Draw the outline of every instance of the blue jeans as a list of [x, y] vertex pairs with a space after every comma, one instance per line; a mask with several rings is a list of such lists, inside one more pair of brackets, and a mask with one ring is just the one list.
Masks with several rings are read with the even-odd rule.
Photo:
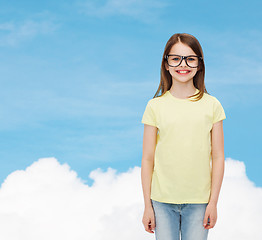
[[208, 233], [209, 229], [204, 229], [203, 222], [206, 208], [209, 203], [205, 203], [187, 204], [189, 203], [181, 204], [175, 204], [160, 202], [150, 199], [154, 210], [155, 218], [155, 234], [156, 240], [179, 240], [181, 235], [181, 240], [207, 240]]

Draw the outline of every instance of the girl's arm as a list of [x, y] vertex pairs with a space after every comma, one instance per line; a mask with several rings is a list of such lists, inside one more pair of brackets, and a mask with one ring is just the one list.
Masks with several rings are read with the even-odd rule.
[[156, 143], [157, 133], [157, 127], [152, 126], [150, 125], [144, 124], [143, 148], [142, 158], [141, 169], [141, 175], [142, 187], [143, 191], [145, 208], [152, 207], [150, 198], [151, 192], [151, 185], [152, 175], [154, 167], [154, 159]]
[[221, 187], [224, 174], [224, 143], [223, 124], [223, 120], [213, 123], [213, 127], [211, 133], [211, 140], [212, 168], [212, 180], [211, 193], [209, 203], [217, 204], [220, 190]]

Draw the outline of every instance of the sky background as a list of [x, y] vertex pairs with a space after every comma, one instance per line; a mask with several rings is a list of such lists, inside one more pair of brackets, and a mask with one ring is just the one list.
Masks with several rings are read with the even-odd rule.
[[[115, 169], [115, 177], [141, 166], [143, 131], [142, 117], [147, 101], [154, 96], [160, 81], [160, 67], [162, 56], [166, 42], [175, 33], [190, 33], [198, 39], [203, 49], [206, 69], [205, 83], [207, 91], [221, 102], [227, 116], [223, 122], [225, 143], [225, 158], [240, 164], [240, 172], [261, 196], [262, 179], [261, 175], [262, 161], [261, 157], [262, 111], [262, 54], [261, 1], [221, 1], [217, 2], [205, 1], [175, 1], [135, 0], [119, 1], [115, 0], [97, 1], [4, 1], [0, 0], [0, 147], [0, 180], [2, 184], [9, 181], [8, 176], [27, 175], [27, 168], [39, 163], [38, 159], [56, 159], [58, 166], [68, 165], [85, 184], [88, 189], [96, 181], [89, 175], [96, 169], [106, 172], [110, 168]], [[232, 177], [239, 176], [232, 172]], [[244, 196], [247, 192], [241, 190]]]

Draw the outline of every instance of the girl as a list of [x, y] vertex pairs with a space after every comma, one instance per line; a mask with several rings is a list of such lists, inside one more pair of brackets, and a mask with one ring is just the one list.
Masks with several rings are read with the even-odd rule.
[[[171, 36], [165, 47], [161, 67], [161, 80], [157, 91], [153, 98], [148, 101], [141, 123], [144, 123], [143, 150], [141, 169], [141, 176], [145, 207], [142, 221], [146, 231], [155, 234], [157, 240], [179, 240], [181, 235], [181, 240], [207, 240], [208, 230], [214, 227], [217, 219], [217, 203], [224, 173], [224, 148], [223, 121], [226, 117], [223, 107], [217, 98], [208, 94], [204, 84], [205, 67], [203, 53], [200, 43], [194, 36], [184, 33], [178, 33]], [[157, 95], [161, 89], [161, 95]]]

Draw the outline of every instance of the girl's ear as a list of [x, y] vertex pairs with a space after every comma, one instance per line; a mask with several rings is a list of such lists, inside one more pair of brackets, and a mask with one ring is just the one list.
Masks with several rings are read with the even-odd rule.
[[199, 65], [197, 68], [197, 71], [201, 70], [201, 67]]
[[169, 71], [169, 67], [166, 61], [165, 63], [165, 67], [167, 71]]

